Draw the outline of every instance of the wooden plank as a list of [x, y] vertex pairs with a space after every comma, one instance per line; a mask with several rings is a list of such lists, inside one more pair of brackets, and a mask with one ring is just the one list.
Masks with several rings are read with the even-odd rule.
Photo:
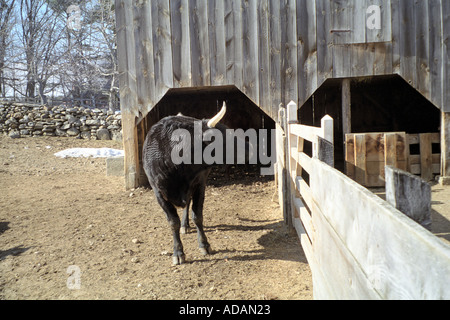
[[416, 33], [416, 63], [415, 68], [417, 71], [417, 79], [415, 88], [424, 96], [428, 99], [430, 99], [430, 94], [431, 90], [430, 83], [430, 74], [429, 70], [430, 66], [430, 50], [429, 52], [430, 44], [429, 33], [430, 31], [428, 9], [428, 0], [424, 1], [419, 1], [415, 2], [415, 19], [416, 27], [415, 25]]
[[404, 133], [396, 133], [396, 148], [397, 168], [407, 171], [408, 169], [409, 147], [407, 143], [406, 133], [402, 132]]
[[257, 5], [256, 0], [244, 0], [243, 3], [242, 19], [243, 33], [243, 67], [244, 67], [242, 92], [246, 94], [252, 101], [259, 105], [259, 76], [258, 44]]
[[392, 72], [396, 74], [400, 74], [400, 62], [401, 58], [400, 53], [400, 49], [401, 45], [400, 40], [401, 29], [400, 10], [400, 6], [398, 1], [393, 1], [395, 2], [391, 2], [391, 16], [392, 38]]
[[332, 143], [327, 140], [320, 137], [317, 137], [317, 142], [313, 144], [313, 157], [315, 157], [333, 167], [334, 167], [334, 147], [333, 143]]
[[226, 81], [226, 62], [225, 19], [224, 1], [208, 2], [208, 18], [209, 48], [211, 75], [211, 85], [216, 86], [224, 85]]
[[308, 155], [303, 152], [299, 152], [297, 158], [298, 162], [302, 169], [309, 173], [311, 169], [311, 164], [310, 166], [311, 159]]
[[[331, 13], [331, 26], [330, 30], [332, 43], [335, 45], [350, 44], [352, 39], [353, 31], [353, 23], [354, 10], [353, 1], [347, 0], [331, 0], [330, 15]], [[362, 12], [358, 12], [360, 17]]]
[[139, 184], [139, 158], [138, 141], [136, 121], [136, 117], [128, 111], [124, 111], [126, 112], [122, 112], [122, 127], [123, 135], [124, 159], [125, 188], [128, 189], [136, 188]]
[[[418, 155], [410, 155], [409, 162], [410, 160], [410, 164], [416, 164], [420, 165], [421, 161], [421, 159], [420, 154]], [[441, 156], [441, 154], [432, 154], [431, 159], [432, 157], [432, 164], [440, 164]]]
[[424, 180], [400, 169], [390, 166], [386, 166], [386, 201], [403, 213], [427, 229], [431, 231], [431, 186]]
[[345, 137], [345, 161], [346, 165], [345, 170], [345, 174], [350, 177], [350, 178], [355, 179], [355, 153], [354, 134], [346, 134]]
[[384, 133], [366, 133], [365, 135], [366, 147], [366, 161], [375, 161], [379, 162], [384, 161], [384, 148], [385, 144], [384, 137]]
[[408, 157], [408, 150], [406, 140], [406, 134], [407, 133], [404, 132], [400, 133], [393, 133], [395, 134], [396, 144], [396, 154], [397, 160], [398, 162], [403, 161], [407, 161]]
[[352, 29], [351, 36], [351, 44], [366, 43], [366, 24], [367, 16], [366, 11], [369, 5], [367, 0], [363, 0], [361, 1], [353, 1], [353, 11], [348, 19], [351, 19], [350, 25], [351, 31]]
[[[315, 207], [312, 215], [313, 224], [316, 229], [315, 236], [315, 240], [312, 245], [313, 256], [317, 263], [310, 265], [313, 275], [313, 287], [315, 299], [364, 299], [369, 300], [382, 299], [376, 289], [379, 284], [378, 278], [371, 273], [366, 273], [360, 266], [358, 262], [353, 256], [347, 245], [342, 241], [340, 236], [335, 232], [332, 226], [318, 207]], [[323, 287], [328, 288], [323, 291]]]
[[297, 39], [296, 16], [296, 0], [282, 0], [280, 9], [281, 25], [283, 26], [281, 29], [281, 67], [280, 71], [281, 79], [281, 102], [286, 104], [290, 100], [297, 102], [298, 98], [297, 69]]
[[[450, 299], [450, 247], [439, 239], [365, 188], [350, 179], [338, 171], [315, 159], [312, 159], [313, 170], [310, 175], [310, 187], [315, 203], [337, 236], [332, 238], [343, 241], [335, 246], [340, 250], [346, 249], [356, 261], [356, 266], [360, 267], [367, 276], [372, 287], [365, 284], [359, 289], [373, 292], [374, 289], [383, 299]], [[314, 221], [315, 217], [322, 217], [313, 210], [312, 216], [316, 237], [316, 243], [323, 241], [321, 245], [328, 252], [317, 259], [320, 266], [333, 266], [331, 276], [326, 277], [333, 283], [333, 289], [348, 285], [353, 289], [357, 284], [352, 280], [351, 284], [338, 281], [338, 270], [346, 270], [345, 264], [330, 260], [339, 253], [334, 254], [332, 244], [324, 241], [331, 238], [320, 228], [324, 223]]]
[[143, 110], [141, 110], [141, 115], [146, 116], [156, 103], [155, 94], [156, 88], [155, 88], [153, 47], [153, 34], [151, 20], [151, 5], [149, 2], [145, 2], [141, 8], [141, 19], [139, 24], [141, 28], [140, 37], [140, 57], [142, 60], [142, 78], [141, 76], [139, 82], [141, 93], [138, 94], [142, 100]]
[[188, 0], [171, 0], [171, 28], [173, 59], [173, 69], [174, 87], [186, 87], [191, 86], [191, 58], [189, 24], [189, 19]]
[[[276, 133], [277, 163], [278, 186], [279, 196], [279, 200], [280, 208], [282, 212], [285, 223], [288, 224], [290, 212], [289, 208], [290, 204], [290, 192], [288, 188], [288, 184], [289, 180], [287, 176], [286, 151], [285, 153], [286, 145], [286, 137], [284, 131], [280, 125], [276, 122]], [[280, 120], [283, 122], [283, 119]]]
[[134, 40], [133, 9], [132, 2], [127, 0], [119, 2], [116, 8], [118, 17], [117, 25], [118, 31], [117, 40], [119, 45], [118, 48], [118, 61], [119, 81], [121, 101], [121, 107], [122, 111], [127, 111], [132, 114], [137, 115], [139, 111], [137, 107], [136, 67], [135, 62], [135, 38]]
[[116, 7], [118, 19], [117, 24], [118, 33], [117, 40], [119, 45], [118, 50], [119, 78], [121, 102], [122, 118], [123, 142], [125, 155], [124, 160], [125, 188], [129, 189], [137, 187], [138, 183], [139, 158], [136, 122], [136, 115], [139, 111], [137, 108], [137, 91], [136, 78], [134, 28], [134, 15], [132, 1], [119, 1]]
[[415, 52], [416, 54], [416, 33], [415, 12], [416, 6], [412, 4], [410, 0], [399, 0], [399, 17], [400, 21], [399, 40], [399, 54], [401, 58], [400, 61], [400, 75], [410, 84], [414, 87], [416, 87], [417, 76]]
[[314, 242], [315, 240], [315, 234], [314, 227], [312, 223], [312, 218], [305, 206], [300, 212], [300, 219], [305, 230], [307, 235], [311, 242]]
[[297, 34], [299, 41], [297, 48], [297, 52], [298, 60], [297, 64], [298, 68], [298, 91], [299, 105], [301, 106], [317, 88], [317, 57], [316, 18], [316, 5], [315, 1], [303, 0], [299, 0], [297, 3]]
[[284, 120], [285, 118], [286, 127], [287, 154], [286, 156], [287, 162], [286, 164], [288, 172], [287, 173], [288, 179], [287, 185], [289, 193], [289, 204], [288, 208], [287, 208], [289, 212], [287, 224], [289, 227], [293, 227], [293, 221], [292, 216], [295, 212], [295, 208], [292, 199], [291, 195], [295, 193], [295, 186], [292, 178], [297, 176], [292, 174], [292, 169], [295, 164], [291, 158], [291, 148], [296, 147], [297, 140], [294, 135], [293, 137], [290, 132], [293, 123], [297, 123], [297, 107], [295, 102], [290, 102], [286, 109], [281, 107], [280, 113], [285, 115]]
[[[270, 49], [269, 42], [269, 5], [268, 0], [257, 1], [257, 22], [258, 28], [257, 32], [258, 36], [258, 52], [259, 70], [256, 71], [260, 72], [258, 76], [259, 80], [259, 105], [267, 114], [271, 114], [272, 110], [271, 100], [270, 79], [270, 57], [269, 53]], [[276, 113], [274, 117], [276, 119]]]
[[304, 179], [299, 176], [298, 175], [295, 179], [295, 184], [296, 188], [300, 193], [303, 199], [305, 204], [310, 208], [312, 207], [313, 201], [310, 189], [308, 185], [305, 181]]
[[152, 17], [153, 43], [154, 72], [155, 74], [155, 87], [156, 91], [155, 100], [159, 101], [168, 90], [173, 87], [173, 75], [171, 29], [170, 18], [170, 9], [169, 0], [157, 0], [151, 1]]
[[370, 61], [370, 56], [367, 54], [368, 50], [368, 44], [356, 44], [351, 46], [351, 51], [350, 49], [351, 55], [351, 76], [354, 77], [367, 76], [366, 70], [367, 66], [373, 61]]
[[137, 173], [138, 185], [140, 186], [148, 184], [148, 178], [144, 170], [142, 159], [142, 148], [148, 131], [147, 122], [147, 118], [143, 118], [136, 126], [137, 127], [138, 155], [138, 164], [139, 162]]
[[[227, 80], [229, 76], [228, 71], [233, 71], [232, 80], [231, 84], [233, 84], [242, 91], [243, 83], [243, 58], [243, 27], [242, 22], [243, 0], [226, 0], [232, 3], [228, 6], [231, 8], [232, 12], [233, 19], [228, 22], [232, 22], [232, 25], [228, 24], [224, 25], [227, 31], [226, 39], [227, 43], [227, 47], [230, 40], [233, 40], [230, 43], [230, 50], [233, 49], [233, 55], [232, 53], [233, 60], [228, 56], [229, 51], [227, 50]], [[229, 69], [229, 64], [232, 64], [233, 68]]]
[[330, 35], [331, 25], [331, 4], [329, 0], [317, 0], [316, 3], [317, 36], [317, 88], [328, 78], [332, 77], [332, 67], [333, 59], [332, 50], [333, 50], [331, 34]]
[[427, 133], [424, 133], [419, 135], [420, 143], [420, 148], [421, 170], [421, 177], [423, 180], [428, 181], [432, 180], [433, 176], [432, 171], [432, 151], [431, 138], [431, 134]]
[[381, 42], [374, 45], [375, 50], [374, 54], [373, 75], [384, 75], [393, 73], [392, 68], [392, 61], [393, 57], [392, 52], [392, 42]]
[[355, 134], [354, 137], [355, 164], [355, 181], [365, 186], [367, 182], [366, 179], [366, 134]]
[[419, 142], [419, 134], [408, 134], [407, 136], [407, 140], [408, 144], [418, 144]]
[[410, 167], [409, 172], [413, 174], [420, 174], [421, 172], [421, 168], [420, 163], [416, 164], [411, 164]]
[[384, 160], [384, 165], [388, 165], [390, 166], [397, 167], [397, 159], [398, 161], [397, 152], [397, 135], [394, 133], [386, 133], [384, 136], [385, 145], [384, 154], [385, 159]]
[[190, 32], [191, 54], [191, 61], [192, 83], [193, 86], [209, 86], [211, 83], [210, 56], [209, 51], [209, 44], [207, 10], [207, 0], [189, 0], [189, 11], [190, 21], [189, 28]]
[[325, 115], [321, 120], [321, 127], [322, 133], [318, 136], [323, 139], [324, 139], [332, 144], [334, 143], [334, 121], [332, 117], [328, 115]]
[[441, 115], [441, 177], [450, 177], [450, 112], [442, 112]]
[[154, 71], [153, 59], [151, 26], [150, 22], [151, 8], [149, 3], [143, 3], [141, 4], [136, 4], [133, 9], [134, 21], [136, 21], [134, 29], [135, 49], [135, 56], [134, 60], [136, 73], [136, 85], [137, 103], [136, 107], [140, 116], [139, 121], [150, 111], [154, 104], [155, 82], [153, 77]]
[[342, 128], [344, 140], [346, 134], [351, 133], [351, 80], [349, 79], [343, 79], [341, 85], [341, 96], [342, 118]]
[[450, 103], [447, 102], [450, 101], [450, 1], [441, 0], [442, 9], [441, 13], [442, 13], [442, 52], [442, 74], [441, 78], [442, 94], [442, 103], [441, 110], [446, 113], [450, 112]]
[[441, 9], [441, 0], [428, 1], [428, 19], [430, 28], [429, 29], [429, 56], [430, 64], [429, 62], [430, 86], [430, 100], [437, 106], [442, 106], [442, 91], [441, 93], [442, 85], [442, 75], [443, 71], [442, 66], [443, 61], [442, 52], [442, 20], [439, 18], [442, 16]]
[[310, 262], [314, 261], [314, 257], [312, 247], [311, 242], [307, 234], [303, 233], [300, 236], [300, 242], [308, 262]]
[[[226, 61], [226, 84], [235, 84], [235, 55], [236, 37], [234, 24], [235, 14], [234, 5], [236, 4], [231, 0], [224, 0], [224, 17], [225, 39]], [[240, 84], [237, 84], [239, 88]]]
[[440, 140], [440, 133], [438, 132], [434, 133], [431, 133], [431, 142], [434, 143], [438, 143], [442, 142]]
[[333, 78], [342, 78], [351, 77], [351, 72], [352, 64], [351, 57], [352, 49], [353, 45], [345, 44], [340, 45], [335, 45], [333, 48]]
[[[366, 11], [370, 5], [377, 5], [380, 9], [381, 25], [379, 29], [375, 28], [370, 30], [366, 25], [366, 40], [368, 43], [383, 42], [388, 42], [392, 40], [391, 21], [392, 21], [391, 16], [391, 0], [372, 0], [367, 2]], [[370, 14], [366, 14], [366, 20], [375, 12]]]
[[301, 199], [296, 197], [293, 197], [294, 206], [295, 206], [297, 213], [295, 217], [295, 219], [299, 219], [301, 221], [302, 225], [303, 232], [306, 232], [311, 242], [315, 241], [314, 240], [314, 228], [312, 224], [312, 221], [311, 216]]
[[278, 113], [278, 105], [282, 102], [281, 97], [281, 50], [281, 31], [280, 8], [280, 1], [269, 1], [269, 42], [270, 50], [269, 54], [270, 76], [270, 93], [272, 108], [272, 116]]
[[284, 148], [285, 142], [285, 136], [284, 131], [281, 126], [277, 123], [275, 124], [276, 128], [276, 144], [277, 158], [281, 163], [284, 168], [285, 166], [285, 152]]
[[322, 136], [322, 129], [318, 127], [308, 126], [307, 125], [293, 124], [294, 125], [290, 125], [290, 131], [291, 135], [298, 136], [299, 136], [311, 142], [315, 142], [315, 136]]
[[[407, 134], [406, 136], [408, 144], [419, 144], [420, 142], [419, 135], [421, 134]], [[430, 135], [431, 143], [435, 144], [439, 144], [441, 142], [440, 139], [440, 134], [438, 133], [427, 133]]]

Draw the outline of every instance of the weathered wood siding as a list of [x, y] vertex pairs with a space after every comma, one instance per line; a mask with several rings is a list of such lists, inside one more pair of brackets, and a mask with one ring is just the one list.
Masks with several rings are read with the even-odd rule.
[[[397, 73], [443, 111], [450, 111], [450, 41], [450, 1], [444, 0], [273, 0], [158, 0], [146, 1], [116, 0], [120, 83], [123, 109], [140, 118], [149, 112], [170, 88], [233, 85], [242, 91], [268, 114], [275, 118], [278, 104], [294, 100], [301, 106], [326, 79], [392, 74]], [[375, 13], [367, 9], [372, 5], [380, 7], [381, 29], [369, 29], [367, 23]]]
[[[279, 190], [287, 221], [291, 221], [297, 232], [312, 272], [314, 299], [450, 299], [450, 246], [438, 238], [384, 200], [326, 163], [332, 163], [332, 158], [322, 158], [321, 142], [328, 141], [325, 145], [333, 147], [333, 119], [327, 116], [322, 119], [321, 128], [297, 124], [297, 106], [290, 102], [287, 109], [286, 130], [277, 125], [279, 137], [285, 136], [287, 145], [285, 149], [286, 183]], [[305, 139], [313, 144], [313, 155], [311, 158], [303, 149]], [[309, 178], [304, 180], [304, 170], [308, 173]], [[283, 193], [288, 193], [287, 200]]]

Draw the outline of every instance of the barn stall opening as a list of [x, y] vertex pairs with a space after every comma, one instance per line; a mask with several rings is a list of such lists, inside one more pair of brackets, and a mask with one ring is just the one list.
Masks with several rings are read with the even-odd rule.
[[[140, 168], [142, 168], [142, 145], [146, 134], [153, 124], [165, 117], [171, 115], [181, 114], [199, 119], [205, 119], [210, 118], [218, 112], [222, 106], [222, 102], [226, 102], [227, 111], [221, 122], [231, 129], [243, 129], [246, 133], [248, 129], [254, 129], [256, 134], [256, 140], [253, 145], [254, 150], [258, 150], [258, 142], [263, 143], [270, 155], [272, 130], [275, 129], [275, 123], [273, 119], [267, 115], [240, 91], [235, 86], [213, 86], [215, 87], [184, 88], [170, 89], [149, 113], [137, 124]], [[241, 171], [246, 171], [259, 172], [260, 167], [267, 167], [267, 163], [262, 163], [259, 157], [254, 165], [234, 165], [235, 170], [238, 166]], [[142, 169], [139, 176], [139, 185], [146, 184], [146, 177]], [[259, 134], [261, 129], [267, 130], [268, 136], [263, 142]], [[233, 168], [228, 167], [225, 172], [229, 177]]]
[[[294, 100], [300, 122], [316, 126], [326, 113], [334, 114], [334, 151], [336, 167], [346, 174], [348, 166], [346, 135], [355, 133], [368, 134], [374, 131], [383, 135], [400, 130], [406, 134], [430, 134], [427, 139], [438, 135], [440, 143], [430, 143], [429, 152], [418, 155], [430, 166], [424, 167], [426, 172], [433, 174], [433, 158], [440, 160], [438, 168], [441, 184], [450, 180], [450, 69], [450, 3], [444, 0], [428, 1], [387, 0], [340, 1], [334, 0], [289, 0], [283, 1], [231, 0], [217, 1], [195, 0], [168, 0], [146, 1], [116, 0], [116, 9], [121, 102], [125, 158], [125, 188], [134, 188], [141, 184], [139, 150], [149, 124], [158, 118], [151, 113], [171, 90], [210, 90], [214, 92], [214, 87], [233, 86], [272, 119], [277, 121], [280, 102], [283, 106]], [[310, 168], [317, 168], [317, 172], [327, 171], [313, 159]], [[364, 138], [361, 146], [370, 146], [370, 136]], [[406, 160], [417, 167], [417, 155]], [[324, 255], [318, 263], [324, 265], [329, 262]], [[305, 148], [313, 148], [314, 142], [305, 143]], [[373, 201], [364, 196], [357, 201]], [[448, 248], [441, 249], [445, 253], [448, 257]], [[309, 172], [313, 177], [318, 176], [316, 172]], [[371, 180], [365, 173], [364, 181]], [[393, 297], [388, 295], [375, 295], [379, 297]], [[366, 173], [368, 167], [360, 167]], [[415, 148], [411, 142], [408, 147]]]

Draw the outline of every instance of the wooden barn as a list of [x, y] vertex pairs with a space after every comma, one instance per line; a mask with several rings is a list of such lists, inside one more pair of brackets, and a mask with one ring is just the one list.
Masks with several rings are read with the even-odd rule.
[[[276, 128], [277, 177], [280, 205], [286, 222], [295, 228], [312, 272], [314, 299], [450, 299], [450, 246], [422, 226], [428, 226], [431, 207], [431, 188], [426, 181], [440, 175], [442, 184], [450, 181], [450, 0], [268, 0], [116, 0], [116, 9], [126, 188], [132, 188], [145, 183], [141, 160], [141, 148], [148, 129], [164, 116], [179, 113], [207, 119], [218, 111], [221, 101], [227, 101], [227, 113], [222, 122], [233, 128]], [[414, 215], [398, 203], [415, 202], [409, 207], [419, 208], [424, 219], [413, 221]], [[386, 201], [365, 187], [386, 185]]]
[[287, 105], [292, 99], [298, 106], [299, 123], [320, 126], [320, 119], [327, 113], [334, 119], [335, 155], [336, 168], [345, 169], [345, 134], [371, 132], [439, 133], [440, 142], [435, 153], [440, 153], [440, 176], [450, 178], [450, 1], [444, 0], [218, 0], [116, 0], [117, 42], [120, 78], [120, 89], [125, 155], [125, 177], [127, 189], [143, 183], [140, 152], [145, 136], [151, 125], [165, 115], [181, 112], [200, 117], [211, 117], [218, 109], [217, 100], [231, 101], [229, 119], [244, 119], [235, 125], [240, 127], [269, 128], [277, 118], [280, 103]]

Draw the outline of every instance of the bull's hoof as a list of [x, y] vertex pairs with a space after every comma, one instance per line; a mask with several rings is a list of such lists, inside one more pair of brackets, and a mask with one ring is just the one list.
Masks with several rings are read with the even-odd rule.
[[205, 255], [209, 255], [213, 253], [213, 252], [211, 248], [212, 247], [202, 247], [204, 248], [199, 248], [202, 254]]
[[188, 233], [190, 228], [189, 227], [189, 226], [185, 227], [181, 227], [180, 229], [180, 233], [182, 234], [186, 234]]
[[184, 263], [185, 263], [185, 255], [183, 254], [181, 255], [175, 255], [171, 258], [173, 259], [172, 262], [173, 265], [180, 265]]

